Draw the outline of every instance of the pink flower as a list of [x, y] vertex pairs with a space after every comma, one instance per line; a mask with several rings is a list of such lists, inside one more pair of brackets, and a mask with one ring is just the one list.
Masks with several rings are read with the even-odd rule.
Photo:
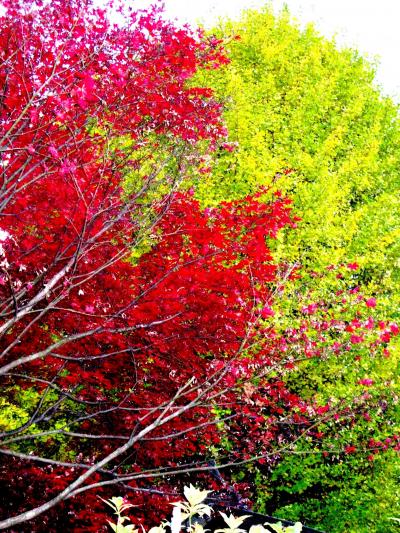
[[211, 167], [207, 166], [209, 167], [201, 167], [199, 170], [200, 173], [202, 174], [206, 174], [211, 172]]
[[275, 314], [273, 310], [270, 307], [266, 306], [261, 310], [261, 317], [264, 318], [273, 317]]
[[349, 290], [349, 293], [354, 294], [359, 293], [360, 291], [360, 287], [358, 286], [355, 287]]
[[64, 160], [62, 165], [61, 168], [61, 173], [62, 175], [73, 174], [76, 172], [76, 166], [73, 162], [66, 160]]
[[307, 315], [311, 315], [315, 313], [318, 307], [318, 305], [314, 303], [313, 304], [309, 304], [309, 305], [302, 308], [302, 313]]
[[369, 378], [365, 378], [358, 381], [358, 384], [365, 386], [370, 386], [374, 384], [374, 382], [373, 380]]
[[59, 156], [57, 149], [52, 145], [53, 146], [50, 146], [48, 150], [50, 155], [54, 158], [58, 158]]
[[369, 317], [365, 324], [366, 329], [373, 329], [374, 325], [374, 319], [371, 317]]
[[222, 148], [229, 152], [233, 152], [237, 146], [237, 143], [231, 142], [225, 142], [221, 144], [221, 146]]
[[359, 268], [359, 264], [355, 262], [351, 263], [349, 263], [347, 264], [347, 268], [350, 270], [358, 270]]
[[377, 303], [375, 298], [370, 298], [365, 302], [367, 307], [371, 308], [376, 307]]
[[351, 335], [350, 340], [351, 343], [354, 344], [358, 344], [362, 343], [363, 339], [363, 337], [358, 335]]

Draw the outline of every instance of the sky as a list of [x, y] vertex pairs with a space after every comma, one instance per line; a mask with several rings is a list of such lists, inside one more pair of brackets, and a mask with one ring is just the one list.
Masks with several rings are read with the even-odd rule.
[[[400, 103], [400, 0], [271, 0], [272, 7], [278, 11], [285, 3], [296, 19], [303, 25], [309, 22], [314, 22], [317, 28], [324, 36], [329, 37], [335, 36], [336, 40], [339, 45], [355, 47], [362, 53], [373, 59], [378, 59], [379, 63], [376, 82], [382, 87], [384, 93], [393, 97]], [[242, 9], [253, 7], [260, 7], [266, 4], [266, 0], [164, 0], [167, 13], [170, 18], [176, 18], [181, 22], [195, 23], [200, 21], [209, 26], [220, 17], [227, 17], [235, 18], [239, 16]], [[140, 7], [151, 4], [151, 0], [133, 0], [133, 5]]]

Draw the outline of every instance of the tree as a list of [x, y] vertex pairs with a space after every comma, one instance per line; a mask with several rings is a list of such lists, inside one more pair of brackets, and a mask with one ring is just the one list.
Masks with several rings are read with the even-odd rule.
[[[124, 14], [125, 24], [112, 24], [102, 10], [70, 1], [65, 11], [58, 0], [46, 4], [10, 3], [1, 21], [2, 151], [1, 287], [2, 399], [1, 439], [2, 519], [0, 529], [18, 527], [30, 531], [78, 529], [98, 531], [106, 524], [103, 505], [96, 495], [110, 496], [117, 490], [135, 494], [135, 503], [146, 503], [136, 517], [149, 520], [162, 508], [159, 499], [152, 502], [148, 495], [176, 494], [174, 475], [208, 471], [213, 458], [230, 473], [250, 462], [268, 468], [300, 439], [318, 439], [319, 424], [332, 422], [332, 432], [357, 409], [364, 413], [376, 396], [346, 397], [330, 404], [311, 397], [304, 400], [289, 379], [301, 362], [338, 355], [348, 360], [361, 349], [379, 358], [399, 329], [393, 322], [371, 323], [369, 317], [353, 316], [358, 306], [369, 312], [366, 299], [354, 292], [354, 304], [341, 319], [329, 315], [342, 303], [343, 295], [323, 305], [308, 301], [302, 322], [287, 326], [281, 313], [274, 319], [273, 302], [282, 295], [286, 281], [296, 284], [298, 266], [273, 260], [271, 244], [283, 228], [296, 225], [289, 200], [277, 193], [271, 201], [267, 190], [202, 211], [191, 190], [178, 193], [179, 183], [187, 179], [189, 185], [203, 173], [209, 149], [227, 149], [219, 107], [208, 88], [195, 87], [190, 79], [198, 68], [213, 68], [227, 61], [219, 41], [175, 28], [156, 11]], [[397, 437], [391, 436], [390, 447], [398, 447]], [[344, 338], [337, 351], [338, 333]], [[359, 379], [367, 379], [361, 367]]]
[[[297, 312], [297, 293], [313, 291], [313, 302], [330, 301], [334, 296], [335, 276], [326, 276], [326, 269], [333, 265], [358, 263], [359, 269], [352, 271], [350, 284], [373, 297], [378, 296], [378, 309], [381, 316], [398, 321], [399, 240], [398, 236], [399, 202], [399, 126], [398, 107], [373, 84], [374, 67], [355, 50], [341, 49], [323, 37], [310, 25], [301, 30], [286, 10], [276, 16], [269, 6], [259, 11], [246, 11], [240, 20], [223, 22], [211, 31], [225, 41], [231, 63], [219, 71], [203, 74], [200, 79], [214, 88], [225, 103], [224, 112], [231, 143], [237, 144], [237, 150], [221, 152], [209, 173], [198, 185], [197, 196], [204, 207], [251, 193], [261, 185], [271, 186], [271, 191], [279, 189], [293, 197], [295, 211], [302, 219], [297, 231], [283, 231], [273, 249], [275, 257], [285, 261], [302, 263], [309, 272], [300, 285], [285, 294], [294, 298], [294, 304], [281, 298], [280, 307]], [[349, 523], [338, 524], [337, 514], [361, 517], [353, 526], [356, 532], [387, 527], [386, 519], [398, 505], [394, 490], [376, 499], [377, 507], [363, 505], [367, 486], [370, 499], [374, 499], [374, 486], [381, 486], [381, 479], [391, 478], [391, 487], [397, 484], [397, 459], [389, 456], [373, 464], [364, 457], [356, 455], [347, 457], [349, 467], [345, 487], [338, 474], [339, 468], [330, 458], [318, 462], [310, 455], [308, 472], [291, 456], [273, 480], [268, 472], [260, 483], [259, 505], [272, 507], [282, 503], [282, 517], [289, 509], [286, 504], [296, 507], [300, 520], [318, 516], [321, 528], [331, 531], [349, 530]], [[321, 364], [314, 358], [297, 378], [296, 390], [327, 399], [337, 393], [338, 375], [350, 394], [356, 394], [355, 364], [341, 365], [341, 359], [332, 358]], [[397, 343], [389, 360], [363, 362], [365, 373], [384, 383], [397, 384], [399, 352]], [[399, 411], [373, 416], [367, 430], [382, 428], [382, 415], [398, 427]], [[298, 319], [295, 313], [287, 319], [288, 324]], [[292, 502], [308, 498], [308, 503]], [[312, 509], [311, 501], [315, 501], [315, 513]]]
[[[86, 363], [85, 341], [92, 339], [89, 360], [105, 359], [113, 347], [115, 355], [131, 353], [123, 334], [137, 329], [139, 325], [126, 325], [126, 316], [140, 294], [133, 295], [128, 276], [133, 270], [128, 258], [142, 246], [168, 208], [171, 196], [194, 163], [199, 152], [224, 134], [219, 107], [208, 89], [187, 86], [187, 81], [199, 67], [214, 68], [226, 60], [217, 40], [176, 28], [162, 19], [157, 9], [141, 13], [122, 13], [125, 23], [121, 25], [112, 23], [104, 12], [89, 3], [2, 2], [6, 12], [1, 18], [1, 210], [2, 376], [5, 394], [2, 400], [6, 415], [2, 423], [6, 439], [43, 424], [64, 424], [84, 415], [78, 407], [99, 406], [98, 378], [88, 379], [82, 368]], [[79, 366], [80, 382], [69, 378], [71, 363]], [[82, 392], [82, 371], [88, 388]], [[143, 327], [151, 327], [147, 319]]]
[[257, 11], [247, 10], [239, 21], [222, 20], [220, 27], [211, 29], [219, 37], [225, 40], [230, 59], [230, 64], [218, 71], [201, 74], [199, 79], [212, 87], [224, 102], [224, 116], [228, 126], [230, 142], [239, 144], [237, 151], [222, 153], [209, 175], [199, 183], [197, 196], [206, 206], [241, 197], [255, 191], [262, 185], [271, 185], [292, 197], [296, 212], [304, 221], [297, 232], [288, 232], [282, 244], [282, 256], [293, 261], [299, 260], [312, 269], [351, 260], [359, 262], [366, 283], [375, 283], [392, 293], [398, 279], [399, 242], [397, 221], [399, 216], [398, 191], [399, 138], [400, 130], [397, 106], [373, 84], [374, 67], [355, 50], [338, 48], [335, 43], [324, 38], [310, 24], [302, 31], [286, 10], [276, 16], [269, 6]]

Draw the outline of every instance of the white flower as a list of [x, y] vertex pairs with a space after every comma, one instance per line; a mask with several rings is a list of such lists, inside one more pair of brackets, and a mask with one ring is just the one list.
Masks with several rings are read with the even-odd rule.
[[211, 508], [207, 505], [202, 503], [211, 491], [196, 489], [192, 484], [188, 487], [184, 487], [184, 493], [188, 503], [184, 502], [176, 502], [172, 504], [175, 508], [179, 508], [182, 512], [182, 519], [190, 518], [196, 515], [201, 517], [205, 515], [211, 516]]
[[300, 522], [296, 522], [294, 525], [287, 528], [286, 529], [286, 533], [301, 533], [302, 531], [302, 525]]
[[268, 533], [268, 529], [267, 531], [262, 525], [254, 525], [250, 527], [249, 533]]
[[276, 524], [264, 523], [267, 525], [277, 533], [284, 533], [284, 530], [281, 522], [277, 522]]
[[135, 506], [126, 501], [123, 497], [113, 497], [108, 500], [105, 500], [99, 496], [100, 499], [108, 505], [114, 510], [116, 514], [119, 514], [130, 508], [135, 507]]
[[227, 528], [222, 529], [218, 529], [215, 533], [246, 533], [245, 529], [238, 528], [243, 523], [245, 519], [249, 517], [249, 515], [244, 515], [240, 517], [236, 518], [232, 514], [228, 517], [225, 513], [221, 512], [220, 513], [223, 518], [225, 522], [229, 527]]
[[204, 501], [208, 495], [211, 491], [197, 489], [192, 485], [188, 486], [190, 487], [185, 486], [184, 489], [184, 494], [186, 498], [191, 506], [194, 506]]
[[277, 533], [301, 533], [302, 529], [302, 525], [300, 522], [296, 522], [293, 526], [284, 527], [281, 522], [274, 524], [265, 523], [266, 526], [267, 525]]

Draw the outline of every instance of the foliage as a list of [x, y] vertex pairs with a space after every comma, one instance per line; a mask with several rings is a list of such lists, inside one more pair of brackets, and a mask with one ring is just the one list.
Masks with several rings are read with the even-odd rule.
[[[200, 80], [211, 85], [225, 102], [224, 114], [228, 127], [231, 150], [219, 151], [216, 162], [198, 185], [197, 196], [205, 206], [245, 195], [263, 185], [282, 190], [293, 198], [295, 211], [302, 219], [296, 232], [282, 231], [273, 249], [275, 258], [307, 266], [308, 271], [291, 289], [287, 288], [274, 310], [282, 328], [290, 328], [301, 321], [301, 307], [316, 306], [318, 322], [325, 322], [318, 314], [319, 302], [329, 307], [334, 300], [341, 317], [347, 317], [350, 338], [352, 320], [348, 290], [364, 292], [371, 297], [379, 295], [376, 318], [398, 319], [399, 298], [399, 180], [398, 171], [400, 156], [398, 107], [373, 85], [374, 67], [354, 50], [339, 49], [334, 42], [322, 38], [310, 24], [302, 31], [285, 10], [276, 16], [268, 6], [259, 11], [246, 11], [239, 21], [223, 21], [212, 31], [225, 41], [231, 62], [220, 71], [202, 74]], [[298, 455], [286, 457], [274, 477], [268, 469], [260, 469], [258, 500], [263, 509], [265, 499], [269, 509], [282, 505], [282, 493], [286, 484], [298, 511], [290, 516], [312, 521], [329, 531], [343, 531], [361, 527], [387, 529], [390, 507], [397, 508], [395, 487], [398, 482], [396, 456], [379, 459], [382, 468], [373, 468], [364, 454], [338, 455], [343, 472], [338, 476], [336, 461], [318, 454], [300, 461]], [[346, 357], [327, 356], [309, 359], [290, 379], [290, 386], [307, 398], [317, 398], [322, 403], [338, 397], [355, 397], [361, 382], [379, 384], [382, 403], [392, 406], [381, 412], [377, 398], [369, 420], [355, 428], [341, 427], [342, 440], [337, 435], [337, 428], [323, 428], [324, 439], [330, 431], [333, 443], [354, 442], [358, 450], [360, 436], [373, 432], [377, 441], [385, 440], [388, 429], [398, 432], [399, 413], [398, 406], [399, 344], [393, 344], [390, 358], [369, 358], [367, 344], [361, 343], [356, 354], [351, 350]], [[344, 272], [325, 270], [342, 263], [359, 266], [342, 280], [335, 279]], [[315, 443], [299, 447], [299, 454], [315, 453]], [[383, 477], [390, 489], [377, 492], [375, 487], [382, 487]], [[337, 293], [347, 300], [341, 311]], [[328, 324], [335, 314], [328, 312]], [[361, 504], [368, 497], [369, 505]], [[290, 508], [282, 507], [283, 515]], [[387, 391], [391, 399], [384, 398]]]
[[[186, 175], [186, 168], [195, 169], [198, 154], [216, 144], [225, 131], [220, 119], [220, 107], [207, 88], [188, 86], [188, 79], [200, 68], [214, 68], [227, 60], [217, 40], [205, 38], [201, 33], [179, 29], [163, 20], [157, 8], [143, 13], [120, 12], [121, 24], [112, 23], [104, 10], [94, 8], [90, 2], [4, 2], [1, 18], [0, 116], [1, 130], [1, 315], [3, 402], [2, 424], [3, 452], [15, 456], [11, 463], [6, 455], [0, 472], [4, 482], [15, 476], [15, 487], [7, 487], [3, 511], [13, 514], [21, 502], [28, 507], [65, 487], [80, 457], [86, 470], [110, 444], [90, 447], [88, 439], [95, 443], [103, 428], [94, 421], [95, 436], [83, 433], [99, 410], [107, 429], [110, 422], [100, 408], [107, 401], [121, 402], [122, 390], [135, 387], [135, 351], [125, 334], [142, 327], [133, 323], [127, 326], [125, 313], [134, 306], [141, 292], [128, 259], [156, 233], [155, 226], [167, 209], [172, 195]], [[109, 360], [114, 355], [123, 367], [126, 357], [131, 367], [122, 378], [117, 362]], [[67, 464], [75, 456], [70, 473], [62, 476], [56, 465]], [[71, 444], [74, 429], [78, 429], [82, 447]], [[33, 456], [39, 464], [48, 463], [44, 469], [31, 464]], [[105, 376], [103, 361], [110, 369], [110, 376]], [[36, 480], [36, 484], [26, 485], [26, 479]], [[7, 501], [10, 492], [15, 495], [14, 501]]]
[[311, 25], [301, 31], [285, 9], [280, 15], [274, 15], [272, 9], [266, 7], [259, 11], [246, 11], [239, 21], [222, 21], [220, 27], [212, 30], [226, 42], [230, 63], [220, 71], [205, 73], [201, 78], [204, 83], [210, 84], [225, 101], [224, 116], [227, 121], [230, 143], [238, 148], [232, 151], [221, 151], [216, 163], [198, 186], [198, 196], [205, 205], [214, 205], [220, 201], [244, 196], [258, 189], [260, 185], [272, 185], [293, 197], [295, 210], [302, 220], [299, 231], [286, 233], [279, 251], [286, 260], [299, 261], [313, 269], [353, 258], [360, 264], [365, 279], [391, 289], [399, 274], [399, 229], [398, 170], [400, 157], [399, 143], [400, 129], [397, 106], [388, 98], [384, 98], [372, 82], [374, 74], [374, 68], [354, 50], [337, 48], [334, 42], [321, 37]]
[[206, 515], [210, 516], [211, 512], [211, 508], [207, 504], [203, 503], [207, 497], [210, 491], [206, 491], [197, 489], [191, 485], [188, 487], [184, 487], [184, 494], [186, 498], [187, 502], [177, 502], [173, 504], [180, 512], [181, 519], [184, 520], [188, 519], [190, 525], [192, 517], [196, 515], [202, 517]]
[[[294, 453], [280, 457], [280, 462], [271, 470], [262, 466], [256, 469], [257, 496], [256, 507], [262, 511], [274, 512], [289, 519], [298, 519], [310, 526], [329, 531], [385, 531], [388, 527], [388, 519], [399, 506], [396, 486], [398, 482], [398, 454], [375, 455], [381, 450], [387, 449], [393, 435], [398, 435], [400, 427], [398, 368], [398, 341], [393, 343], [389, 350], [386, 346], [378, 357], [370, 350], [376, 341], [367, 333], [374, 323], [380, 330], [379, 338], [387, 339], [386, 332], [398, 330], [394, 322], [386, 331], [378, 316], [384, 311], [376, 300], [361, 295], [357, 265], [353, 263], [339, 268], [330, 268], [324, 276], [314, 274], [292, 283], [293, 295], [275, 310], [282, 328], [291, 328], [296, 322], [318, 347], [322, 357], [307, 359], [287, 380], [292, 391], [300, 393], [304, 399], [317, 399], [321, 405], [333, 406], [344, 400], [352, 403], [352, 408], [343, 410], [343, 415], [318, 425], [308, 438], [297, 443]], [[342, 327], [339, 322], [330, 330], [339, 315], [344, 322], [344, 334], [339, 339], [338, 332]], [[369, 409], [359, 408], [363, 398], [368, 398]], [[368, 331], [360, 332], [361, 325], [366, 325]], [[310, 320], [314, 331], [320, 331], [317, 335], [311, 333]], [[327, 339], [333, 349], [326, 351]]]
[[102, 500], [108, 505], [112, 508], [117, 516], [117, 522], [116, 524], [108, 520], [109, 525], [115, 533], [132, 533], [138, 530], [132, 524], [124, 525], [124, 522], [129, 521], [129, 518], [125, 516], [122, 516], [122, 513], [133, 506], [132, 504], [126, 503], [122, 497], [113, 497], [109, 500]]
[[[347, 454], [331, 454], [325, 458], [317, 455], [305, 455], [300, 463], [298, 458], [285, 458], [273, 474], [274, 485], [282, 487], [273, 503], [259, 494], [259, 505], [261, 509], [267, 509], [272, 505], [277, 514], [291, 520], [302, 520], [325, 531], [357, 533], [366, 533], [370, 531], [382, 532], [395, 530], [389, 518], [399, 513], [400, 505], [398, 490], [399, 468], [398, 454], [376, 454], [371, 450], [367, 457], [358, 451]], [[311, 450], [311, 445], [304, 447], [305, 454]]]
[[[149, 530], [149, 533], [163, 533], [166, 531], [165, 527], [170, 525], [171, 533], [178, 533], [181, 531], [185, 531], [193, 533], [204, 533], [209, 530], [204, 528], [199, 519], [206, 515], [211, 516], [213, 509], [204, 502], [211, 491], [202, 491], [190, 485], [190, 487], [184, 486], [184, 492], [187, 502], [174, 502], [174, 511], [171, 522], [163, 523], [159, 526], [154, 527]], [[122, 497], [114, 497], [104, 502], [114, 509], [115, 513], [118, 517], [118, 523], [116, 524], [109, 522], [112, 529], [117, 533], [126, 533], [139, 531], [132, 524], [125, 526], [122, 524], [130, 518], [124, 517], [121, 514], [132, 505], [126, 503]], [[224, 522], [228, 527], [221, 529], [216, 529], [214, 533], [246, 533], [247, 529], [240, 528], [250, 515], [242, 515], [238, 517], [220, 512]], [[302, 525], [298, 522], [293, 526], [284, 527], [280, 521], [274, 524], [268, 523], [263, 523], [270, 529], [266, 529], [261, 525], [252, 525], [248, 531], [251, 533], [267, 533], [272, 530], [278, 533], [301, 533], [302, 529]], [[180, 513], [180, 509], [184, 510], [184, 514]], [[179, 509], [179, 515], [174, 512]], [[192, 518], [196, 519], [192, 522]]]
[[[116, 483], [126, 495], [134, 492], [139, 521], [148, 524], [163, 512], [162, 496], [177, 497], [176, 475], [206, 475], [212, 459], [218, 460], [230, 476], [248, 462], [268, 471], [285, 454], [318, 439], [323, 426], [329, 427], [327, 445], [337, 437], [341, 454], [368, 447], [368, 438], [357, 429], [384, 394], [392, 410], [395, 388], [371, 374], [375, 362], [386, 358], [390, 344], [394, 344], [400, 329], [390, 317], [375, 315], [376, 299], [349, 286], [345, 301], [340, 291], [323, 292], [317, 299], [313, 284], [291, 262], [280, 258], [276, 243], [282, 230], [297, 226], [289, 199], [264, 187], [251, 194], [202, 209], [189, 185], [203, 176], [214, 149], [232, 153], [220, 115], [221, 108], [210, 90], [196, 85], [192, 78], [199, 69], [213, 69], [228, 61], [218, 39], [172, 26], [155, 9], [139, 14], [120, 8], [123, 23], [112, 23], [103, 10], [71, 0], [65, 10], [61, 0], [46, 2], [4, 2], [7, 11], [1, 18], [1, 126], [2, 188], [0, 192], [0, 311], [1, 369], [6, 420], [2, 420], [0, 480], [2, 484], [0, 528], [20, 527], [21, 531], [68, 530], [101, 531], [106, 521], [97, 493], [109, 499]], [[332, 376], [328, 374], [326, 395], [302, 385], [301, 365], [315, 381], [328, 358], [343, 366], [343, 385], [332, 399]], [[375, 440], [382, 434], [391, 442], [373, 446], [380, 452], [399, 449], [399, 438], [384, 416]], [[251, 479], [248, 469], [238, 487], [248, 492]], [[123, 500], [111, 500], [119, 517]], [[286, 288], [294, 293], [287, 301], [282, 297]], [[123, 519], [115, 528], [130, 528]], [[177, 191], [186, 182], [186, 193]], [[309, 292], [298, 289], [308, 283]]]

